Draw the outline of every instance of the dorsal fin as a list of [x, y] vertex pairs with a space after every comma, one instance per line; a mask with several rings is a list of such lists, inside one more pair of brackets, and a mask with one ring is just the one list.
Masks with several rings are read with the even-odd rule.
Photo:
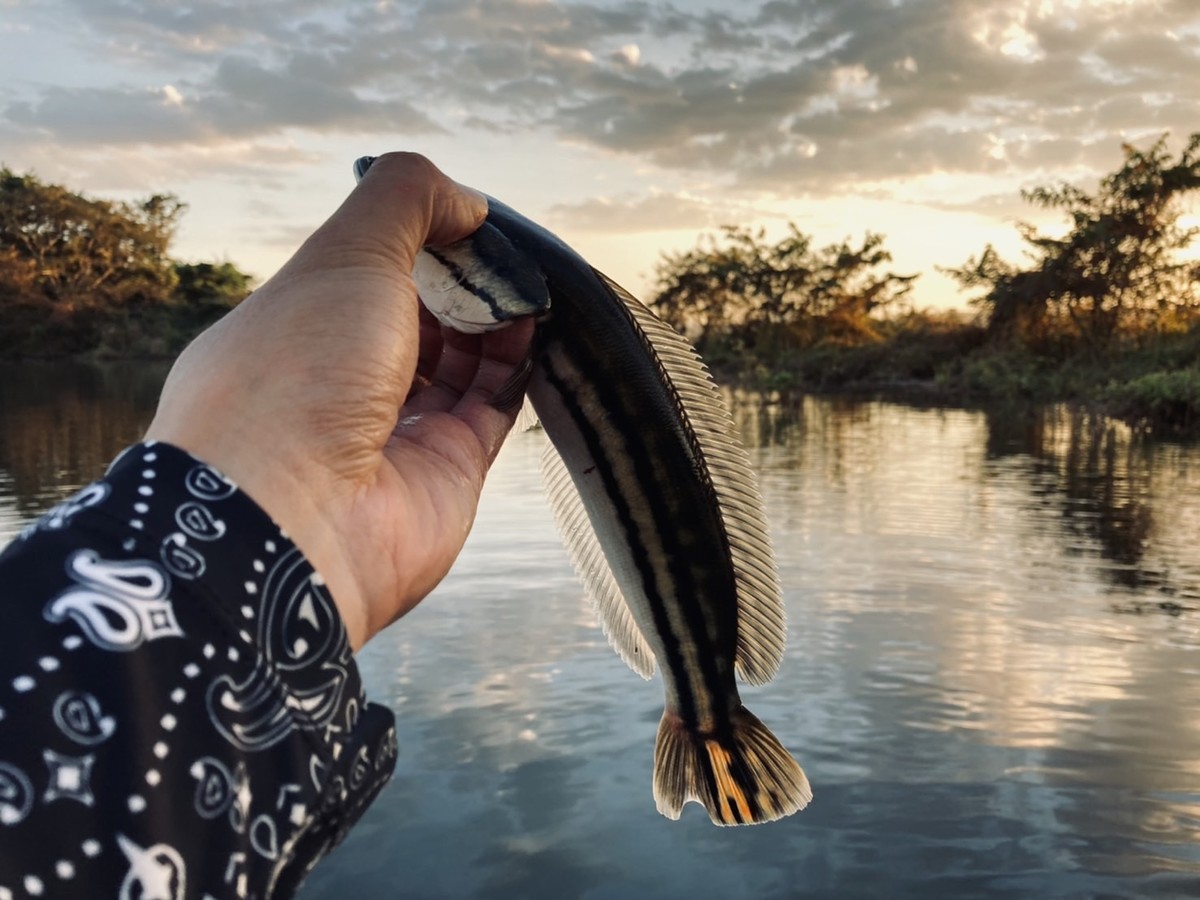
[[610, 568], [595, 532], [591, 525], [582, 499], [565, 464], [552, 443], [547, 443], [541, 462], [542, 473], [547, 495], [560, 534], [573, 564], [584, 585], [601, 625], [613, 648], [626, 664], [645, 679], [649, 679], [655, 670], [655, 658], [639, 628]]
[[784, 607], [766, 520], [750, 460], [736, 435], [735, 427], [718, 388], [696, 351], [687, 340], [616, 283], [596, 272], [626, 309], [675, 394], [716, 494], [729, 547], [737, 584], [738, 632], [736, 667], [739, 675], [750, 684], [764, 684], [775, 675], [782, 659], [786, 635]]

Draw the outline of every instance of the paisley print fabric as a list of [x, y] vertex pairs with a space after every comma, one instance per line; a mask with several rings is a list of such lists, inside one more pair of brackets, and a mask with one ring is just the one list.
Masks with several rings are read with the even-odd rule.
[[48, 512], [0, 554], [0, 897], [109, 897], [163, 900], [288, 897], [319, 858], [338, 842], [391, 775], [397, 750], [392, 712], [366, 701], [343, 624], [321, 579], [294, 545], [256, 504], [218, 471], [172, 446], [146, 443], [125, 450], [104, 478]]

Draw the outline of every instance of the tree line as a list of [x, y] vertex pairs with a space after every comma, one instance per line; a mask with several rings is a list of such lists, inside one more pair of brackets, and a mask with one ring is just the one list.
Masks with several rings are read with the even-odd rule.
[[[991, 245], [961, 266], [942, 268], [966, 290], [975, 291], [976, 322], [990, 342], [1014, 344], [1042, 353], [1103, 352], [1119, 341], [1192, 328], [1200, 306], [1200, 263], [1177, 258], [1200, 230], [1179, 226], [1185, 196], [1200, 187], [1200, 135], [1196, 133], [1177, 158], [1168, 153], [1165, 136], [1144, 151], [1126, 144], [1121, 168], [1102, 179], [1095, 193], [1065, 183], [1021, 192], [1025, 200], [1039, 207], [1062, 210], [1070, 222], [1064, 237], [1047, 236], [1028, 223], [1017, 224], [1028, 254], [1022, 265], [1005, 261]], [[822, 344], [848, 345], [876, 342], [895, 330], [886, 323], [913, 318], [910, 296], [917, 275], [901, 275], [887, 268], [892, 259], [880, 234], [868, 233], [860, 244], [848, 240], [820, 248], [793, 223], [779, 242], [767, 242], [764, 231], [726, 225], [717, 236], [705, 236], [695, 249], [662, 257], [650, 306], [698, 342], [701, 350], [761, 358]]]
[[157, 194], [135, 202], [96, 199], [3, 167], [0, 171], [0, 356], [54, 356], [88, 354], [176, 353], [193, 335], [247, 296], [253, 278], [229, 262], [182, 262], [170, 256], [170, 247], [186, 205], [172, 194]]
[[[1186, 203], [1200, 187], [1199, 132], [1174, 156], [1164, 136], [1145, 149], [1122, 145], [1123, 162], [1092, 190], [1065, 183], [1023, 191], [1023, 199], [1035, 206], [1062, 212], [1068, 225], [1062, 236], [1046, 234], [1026, 222], [1017, 225], [1026, 253], [1021, 263], [1004, 260], [991, 245], [959, 266], [941, 269], [972, 295], [972, 316], [916, 310], [911, 302], [917, 275], [898, 273], [879, 233], [822, 246], [792, 223], [781, 240], [769, 242], [763, 230], [731, 225], [701, 239], [693, 249], [660, 257], [650, 306], [693, 340], [712, 365], [740, 373], [761, 386], [815, 388], [919, 382], [944, 394], [1033, 399], [1101, 399], [1115, 408], [1200, 432], [1200, 262], [1182, 256], [1200, 231], [1180, 224]], [[133, 203], [97, 199], [0, 167], [0, 356], [170, 355], [248, 294], [252, 278], [231, 263], [182, 263], [169, 253], [185, 205], [172, 194], [157, 194]]]
[[985, 290], [979, 301], [991, 335], [1041, 348], [1080, 346], [1091, 352], [1105, 351], [1119, 340], [1181, 330], [1193, 325], [1200, 300], [1200, 262], [1179, 260], [1178, 253], [1188, 247], [1200, 230], [1179, 225], [1185, 196], [1200, 187], [1200, 135], [1192, 135], [1178, 159], [1168, 153], [1164, 136], [1145, 152], [1125, 143], [1123, 166], [1103, 179], [1094, 194], [1069, 184], [1025, 190], [1021, 196], [1035, 206], [1063, 211], [1071, 224], [1066, 234], [1058, 238], [1045, 235], [1027, 223], [1017, 225], [1031, 261], [1023, 267], [1003, 261], [991, 246], [959, 268], [946, 270], [965, 287]]
[[1022, 262], [1007, 262], [991, 245], [959, 266], [939, 268], [970, 293], [970, 314], [916, 310], [910, 301], [916, 276], [894, 272], [882, 236], [869, 232], [863, 240], [819, 246], [792, 223], [783, 239], [770, 243], [763, 232], [733, 225], [702, 239], [694, 249], [661, 257], [651, 307], [694, 341], [709, 363], [758, 387], [896, 389], [917, 390], [936, 399], [1044, 401], [1079, 400], [1165, 432], [1200, 433], [1200, 261], [1184, 257], [1200, 230], [1180, 222], [1200, 183], [1200, 135], [1194, 133], [1177, 156], [1169, 152], [1165, 135], [1144, 150], [1125, 143], [1122, 164], [1090, 191], [1064, 182], [1021, 192], [1033, 206], [1060, 211], [1066, 217], [1066, 232], [1056, 237], [1024, 222], [1016, 225], [1026, 250]]

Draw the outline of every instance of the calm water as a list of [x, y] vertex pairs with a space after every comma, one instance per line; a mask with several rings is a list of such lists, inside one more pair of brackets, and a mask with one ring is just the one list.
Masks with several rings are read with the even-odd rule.
[[[811, 398], [784, 407], [741, 396], [737, 413], [762, 478], [785, 587], [792, 632], [782, 672], [771, 685], [744, 691], [747, 702], [801, 759], [817, 793], [811, 808], [785, 821], [753, 829], [716, 829], [695, 805], [675, 824], [657, 816], [650, 791], [651, 757], [662, 689], [624, 669], [594, 622], [555, 535], [538, 483], [539, 431], [511, 438], [489, 482], [475, 532], [453, 574], [419, 610], [371, 644], [360, 659], [372, 695], [398, 712], [401, 755], [394, 781], [344, 845], [312, 875], [305, 900], [351, 896], [592, 898], [1200, 896], [1200, 448], [1139, 440], [1121, 426], [1056, 408], [1038, 414], [990, 413]], [[29, 518], [88, 479], [148, 421], [161, 369], [25, 369], [0, 370], [0, 545]]]

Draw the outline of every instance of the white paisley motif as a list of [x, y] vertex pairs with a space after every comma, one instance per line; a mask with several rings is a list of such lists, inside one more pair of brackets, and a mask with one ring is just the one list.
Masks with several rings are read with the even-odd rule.
[[175, 512], [175, 519], [181, 530], [190, 537], [204, 541], [210, 541], [220, 539], [226, 532], [226, 526], [224, 522], [216, 517], [206, 506], [194, 501], [188, 501], [180, 506]]
[[54, 720], [61, 732], [74, 742], [85, 745], [95, 745], [101, 743], [113, 734], [116, 728], [116, 723], [113, 717], [102, 714], [99, 702], [93, 695], [78, 691], [70, 690], [60, 694], [55, 701], [52, 712]]
[[185, 485], [190, 494], [202, 500], [211, 501], [223, 499], [233, 494], [236, 489], [236, 485], [211, 467], [204, 465], [198, 465], [189, 471], [185, 480]]
[[[351, 656], [346, 632], [326, 590], [312, 579], [312, 571], [298, 550], [290, 551], [278, 560], [264, 579], [262, 613], [258, 617], [258, 642], [265, 661], [239, 681], [228, 675], [215, 679], [207, 693], [208, 712], [216, 729], [241, 750], [254, 751], [270, 747], [295, 730], [304, 729], [323, 733], [335, 720], [342, 704]], [[286, 687], [279, 681], [278, 674], [285, 674]]]
[[206, 560], [197, 550], [187, 544], [187, 538], [183, 533], [175, 532], [164, 538], [160, 546], [160, 557], [165, 567], [175, 576], [187, 580], [193, 580], [204, 574], [206, 567]]
[[375, 764], [375, 768], [377, 772], [391, 765], [396, 758], [398, 753], [397, 738], [396, 733], [394, 728], [389, 728], [381, 742]]
[[224, 813], [233, 805], [235, 798], [235, 779], [233, 773], [219, 760], [213, 757], [206, 756], [198, 759], [190, 767], [189, 772], [198, 782], [195, 795], [194, 805], [197, 812], [203, 819], [213, 819]]
[[262, 813], [254, 820], [250, 827], [249, 834], [251, 846], [261, 856], [272, 861], [277, 857], [279, 850], [278, 838], [275, 821], [268, 814]]
[[30, 779], [18, 768], [8, 763], [0, 762], [0, 825], [15, 825], [23, 821], [32, 808], [34, 797], [34, 790]]
[[183, 633], [176, 620], [172, 604], [167, 595], [170, 583], [168, 574], [154, 563], [138, 560], [101, 560], [94, 551], [82, 550], [72, 554], [67, 563], [67, 573], [79, 585], [68, 588], [47, 604], [43, 616], [56, 624], [71, 616], [95, 645], [108, 650], [131, 651], [146, 641], [167, 637], [182, 637]]
[[119, 895], [120, 900], [180, 900], [185, 896], [186, 880], [186, 870], [183, 859], [176, 849], [168, 845], [159, 843], [146, 848], [141, 847], [122, 834], [117, 834], [117, 842], [131, 865], [121, 885]]
[[354, 761], [351, 768], [349, 784], [352, 790], [358, 790], [365, 781], [372, 769], [369, 751], [367, 747], [361, 746], [356, 754]]

